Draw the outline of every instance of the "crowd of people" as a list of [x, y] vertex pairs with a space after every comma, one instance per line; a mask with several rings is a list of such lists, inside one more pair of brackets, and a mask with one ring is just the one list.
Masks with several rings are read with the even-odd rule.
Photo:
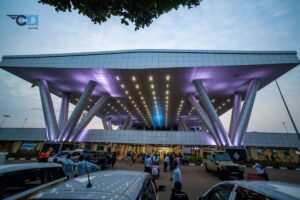
[[[180, 167], [179, 167], [181, 160], [182, 157], [180, 153], [178, 154], [174, 153], [170, 153], [168, 154], [164, 154], [163, 162], [164, 166], [164, 172], [168, 172], [168, 167], [172, 175], [171, 182], [172, 180], [172, 191], [170, 199], [173, 200], [189, 200], [188, 196], [185, 192], [181, 191], [182, 187], [182, 176]], [[158, 169], [158, 173], [156, 170], [159, 165], [160, 159], [160, 157], [158, 153], [151, 153], [153, 154], [148, 154], [144, 160], [144, 171], [150, 173], [151, 175], [156, 177], [157, 173], [159, 174], [159, 166]]]

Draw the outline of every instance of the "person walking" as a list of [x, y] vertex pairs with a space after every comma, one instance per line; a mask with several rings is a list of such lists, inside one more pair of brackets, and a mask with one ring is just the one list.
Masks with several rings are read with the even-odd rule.
[[68, 154], [66, 158], [66, 159], [63, 160], [63, 170], [65, 174], [66, 174], [68, 178], [72, 178], [73, 174], [74, 166], [73, 167], [74, 163], [70, 158], [71, 158], [71, 154]]
[[254, 166], [257, 174], [258, 174], [264, 178], [265, 180], [269, 180], [268, 174], [266, 172], [263, 168], [263, 167], [257, 160]]
[[167, 169], [170, 162], [169, 156], [167, 155], [166, 154], [164, 161], [164, 172], [165, 172], [169, 171]]
[[181, 171], [177, 162], [178, 161], [174, 161], [173, 166], [173, 174], [172, 178], [173, 184], [173, 189], [176, 182], [180, 182], [180, 183], [182, 182], [182, 178]]
[[170, 200], [189, 200], [188, 196], [185, 192], [181, 191], [182, 187], [182, 186], [181, 182], [177, 181], [176, 183], [175, 181], [174, 187], [171, 194]]
[[145, 160], [145, 172], [147, 172], [151, 174], [152, 161], [149, 155], [148, 154]]

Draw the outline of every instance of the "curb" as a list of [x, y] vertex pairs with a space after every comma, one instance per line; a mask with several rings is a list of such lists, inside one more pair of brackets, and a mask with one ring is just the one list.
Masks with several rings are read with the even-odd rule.
[[17, 160], [23, 160], [21, 161], [26, 160], [37, 160], [37, 158], [16, 158], [10, 157], [6, 159], [10, 161]]

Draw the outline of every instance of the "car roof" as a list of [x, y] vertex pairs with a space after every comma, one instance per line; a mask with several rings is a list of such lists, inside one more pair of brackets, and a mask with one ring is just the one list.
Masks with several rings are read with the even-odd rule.
[[292, 199], [290, 200], [296, 199], [300, 200], [300, 185], [298, 184], [294, 184], [282, 182], [272, 181], [225, 181], [231, 183], [232, 183], [239, 186], [264, 194], [270, 197], [272, 197], [276, 199]]
[[149, 176], [147, 173], [134, 171], [117, 170], [115, 171], [107, 170], [109, 171], [102, 171], [98, 172], [90, 173], [90, 179], [93, 187], [87, 188], [88, 180], [87, 175], [83, 175], [67, 181], [63, 183], [38, 194], [32, 198], [35, 199], [66, 199], [64, 198], [73, 199], [135, 199], [139, 193], [143, 185], [144, 180]]
[[59, 167], [63, 166], [59, 164], [47, 163], [25, 163], [21, 164], [8, 164], [0, 165], [0, 173], [14, 172], [16, 171], [25, 170], [41, 168], [50, 168], [55, 167]]

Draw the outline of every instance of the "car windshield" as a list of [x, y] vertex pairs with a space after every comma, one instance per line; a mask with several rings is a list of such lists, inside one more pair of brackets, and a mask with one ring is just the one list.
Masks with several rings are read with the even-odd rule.
[[232, 161], [229, 155], [227, 154], [216, 154], [215, 156], [215, 160], [218, 161]]

